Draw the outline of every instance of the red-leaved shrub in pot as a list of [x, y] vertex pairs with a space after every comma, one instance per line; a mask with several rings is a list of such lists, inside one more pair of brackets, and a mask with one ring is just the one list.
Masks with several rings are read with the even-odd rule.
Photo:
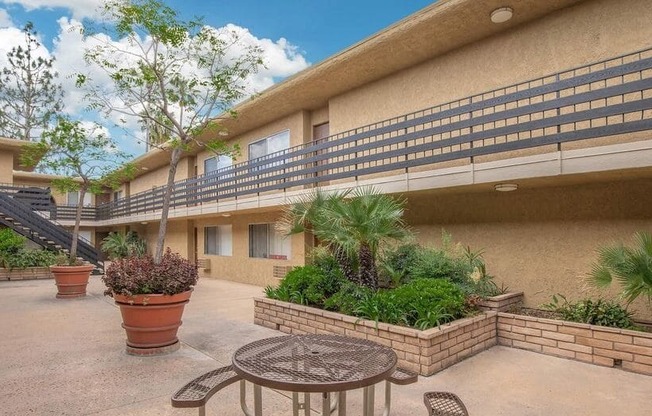
[[185, 304], [188, 303], [192, 290], [198, 279], [197, 266], [167, 248], [160, 264], [155, 264], [152, 256], [130, 257], [115, 260], [107, 269], [103, 280], [107, 287], [105, 295], [112, 296], [121, 309], [123, 325], [127, 333], [127, 353], [135, 355], [153, 355], [175, 351], [179, 346], [177, 334]]

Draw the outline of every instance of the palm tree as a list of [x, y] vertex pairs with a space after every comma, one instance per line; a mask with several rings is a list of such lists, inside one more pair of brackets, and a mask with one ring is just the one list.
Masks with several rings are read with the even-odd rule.
[[360, 188], [352, 191], [340, 192], [326, 196], [318, 191], [313, 197], [300, 201], [288, 210], [284, 218], [284, 223], [290, 225], [287, 229], [290, 234], [304, 231], [309, 226], [315, 236], [333, 249], [339, 262], [344, 253], [349, 259], [357, 257], [359, 263], [357, 276], [352, 279], [352, 271], [342, 270], [349, 279], [375, 290], [378, 286], [378, 277], [375, 260], [379, 245], [388, 239], [401, 239], [410, 234], [402, 218], [404, 201], [382, 194], [372, 188]]
[[635, 234], [635, 244], [634, 248], [625, 247], [622, 243], [616, 246], [604, 247], [598, 250], [599, 256], [598, 261], [593, 267], [589, 275], [589, 283], [599, 287], [605, 287], [611, 284], [615, 278], [623, 288], [621, 295], [628, 305], [641, 295], [645, 296], [652, 302], [652, 234], [645, 232], [639, 232]]
[[[350, 191], [335, 192], [327, 194], [318, 189], [314, 193], [301, 197], [292, 205], [286, 209], [283, 216], [280, 221], [280, 228], [283, 233], [287, 235], [298, 234], [305, 232], [310, 232], [317, 236], [314, 224], [322, 224], [326, 222], [320, 218], [328, 206], [333, 205], [346, 198]], [[353, 282], [359, 283], [354, 269], [354, 260], [343, 248], [336, 240], [337, 236], [332, 231], [330, 227], [317, 226], [320, 228], [319, 233], [319, 238], [328, 246], [336, 260], [344, 276], [349, 280]]]

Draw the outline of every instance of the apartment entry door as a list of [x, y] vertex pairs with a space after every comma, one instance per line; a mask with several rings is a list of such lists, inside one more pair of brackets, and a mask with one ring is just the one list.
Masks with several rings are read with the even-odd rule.
[[[313, 126], [313, 133], [312, 131], [313, 142], [316, 144], [324, 143], [328, 138], [330, 134], [329, 126], [329, 122], [328, 122]], [[325, 164], [325, 161], [319, 161], [314, 164], [315, 167], [319, 168], [320, 166]], [[319, 171], [314, 174], [315, 177], [326, 174], [328, 173]], [[320, 186], [328, 185], [328, 181], [315, 183]], [[326, 150], [321, 150], [316, 152], [316, 155], [320, 155], [326, 153]]]

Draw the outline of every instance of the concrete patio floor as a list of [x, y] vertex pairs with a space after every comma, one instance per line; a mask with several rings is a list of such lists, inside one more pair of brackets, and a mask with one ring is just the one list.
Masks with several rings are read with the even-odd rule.
[[[92, 277], [87, 298], [60, 300], [54, 298], [56, 290], [52, 280], [0, 282], [0, 415], [196, 415], [195, 409], [172, 409], [169, 396], [181, 385], [204, 372], [230, 363], [232, 353], [241, 345], [260, 338], [282, 335], [279, 332], [253, 325], [253, 297], [262, 294], [262, 288], [235, 283], [205, 279], [200, 282], [184, 315], [184, 323], [179, 334], [182, 344], [180, 351], [164, 356], [143, 358], [126, 355], [119, 311], [110, 298], [102, 296], [103, 286], [98, 277]], [[652, 377], [555, 358], [510, 348], [494, 347], [431, 377], [420, 377], [417, 384], [394, 387], [392, 415], [426, 415], [421, 396], [426, 390], [445, 390], [455, 392], [463, 399], [472, 415], [649, 415], [652, 408]], [[219, 393], [209, 403], [207, 415], [240, 415], [236, 383]], [[287, 393], [263, 390], [265, 415], [291, 415], [291, 401]], [[350, 415], [360, 415], [361, 392], [351, 392], [348, 397]], [[379, 413], [383, 390], [378, 387], [376, 397]], [[315, 396], [312, 405], [320, 403]]]

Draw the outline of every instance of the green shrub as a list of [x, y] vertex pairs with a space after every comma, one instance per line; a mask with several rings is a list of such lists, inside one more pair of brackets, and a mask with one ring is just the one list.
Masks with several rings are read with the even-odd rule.
[[404, 313], [404, 320], [410, 326], [418, 326], [422, 328], [436, 326], [464, 316], [465, 302], [465, 297], [462, 291], [455, 284], [444, 279], [418, 279], [391, 291], [394, 296], [393, 300]]
[[437, 326], [463, 316], [465, 309], [465, 298], [463, 292], [454, 284], [444, 279], [419, 279], [394, 289], [374, 292], [350, 283], [345, 284], [338, 293], [326, 301], [327, 309], [362, 318], [385, 323], [410, 326], [425, 329]]
[[409, 273], [410, 265], [414, 264], [423, 249], [417, 244], [405, 244], [391, 249], [387, 249], [380, 260], [379, 275], [382, 287], [398, 287], [400, 284], [409, 279]]
[[11, 255], [4, 258], [4, 262], [7, 268], [12, 269], [23, 269], [29, 267], [46, 267], [55, 264], [57, 255], [56, 253], [48, 250], [36, 249], [27, 249], [23, 248]]
[[324, 303], [324, 308], [328, 310], [335, 311], [348, 315], [354, 316], [354, 313], [362, 301], [366, 299], [374, 293], [373, 291], [367, 288], [360, 286], [349, 281], [345, 281], [341, 286], [339, 291], [329, 298]]
[[16, 233], [12, 230], [8, 228], [2, 228], [0, 231], [0, 265], [4, 262], [10, 261], [10, 258], [14, 255], [20, 250], [24, 248], [26, 239], [22, 236]]
[[379, 321], [390, 324], [398, 324], [406, 325], [405, 316], [405, 312], [395, 300], [395, 296], [391, 291], [369, 292], [358, 304], [352, 315], [365, 319], [369, 319], [375, 321], [377, 325]]
[[586, 299], [575, 302], [570, 302], [562, 295], [553, 296], [551, 303], [541, 306], [545, 309], [553, 311], [559, 314], [560, 318], [567, 321], [627, 329], [637, 329], [637, 328], [632, 318], [633, 314], [617, 303], [601, 299], [594, 300]]
[[412, 264], [408, 268], [408, 275], [410, 279], [422, 279], [426, 278], [437, 279], [445, 279], [460, 285], [470, 285], [470, 274], [474, 271], [469, 262], [462, 258], [456, 258], [442, 250], [430, 249], [426, 248], [419, 251], [419, 255], [414, 259]]
[[315, 266], [309, 266], [297, 267], [290, 271], [281, 282], [278, 288], [274, 289], [270, 287], [266, 288], [266, 295], [270, 298], [302, 304], [323, 307], [326, 300], [339, 291], [342, 284], [345, 281], [338, 269], [330, 269], [327, 273]]

